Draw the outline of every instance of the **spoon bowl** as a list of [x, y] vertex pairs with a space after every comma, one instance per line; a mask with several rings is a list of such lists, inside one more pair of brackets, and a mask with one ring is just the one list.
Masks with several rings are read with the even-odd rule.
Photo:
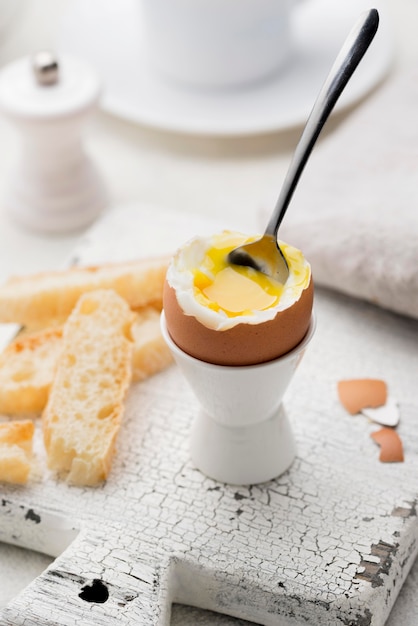
[[289, 276], [289, 270], [287, 262], [277, 240], [277, 233], [306, 163], [320, 133], [334, 106], [367, 50], [377, 31], [379, 20], [379, 15], [377, 9], [371, 9], [360, 16], [344, 43], [319, 93], [298, 143], [274, 210], [263, 236], [257, 241], [237, 247], [228, 254], [228, 262], [236, 265], [249, 266], [284, 284]]
[[247, 266], [251, 267], [261, 272], [283, 284], [287, 281], [289, 273], [288, 265], [282, 251], [277, 242], [277, 238], [266, 232], [263, 237], [251, 243], [240, 246], [231, 251], [228, 256], [228, 261], [236, 265]]

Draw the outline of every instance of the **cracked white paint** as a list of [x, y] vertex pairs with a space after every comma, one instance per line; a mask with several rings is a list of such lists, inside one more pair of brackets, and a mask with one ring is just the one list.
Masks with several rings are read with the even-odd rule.
[[[172, 600], [199, 606], [268, 625], [383, 626], [416, 553], [418, 542], [417, 500], [418, 430], [416, 384], [417, 323], [328, 292], [316, 293], [317, 333], [284, 400], [297, 439], [298, 455], [290, 470], [278, 479], [262, 485], [243, 487], [226, 486], [203, 476], [190, 462], [188, 448], [190, 428], [198, 403], [175, 366], [148, 381], [132, 386], [112, 471], [106, 484], [96, 489], [70, 487], [45, 472], [25, 488], [0, 487], [0, 539], [56, 555], [64, 549], [51, 566], [6, 608], [1, 624], [13, 626], [168, 625]], [[339, 404], [336, 392], [337, 379], [365, 376], [384, 378], [400, 402], [400, 433], [405, 445], [405, 464], [384, 465], [378, 462], [378, 449], [369, 436], [373, 427], [364, 416], [348, 416]], [[104, 583], [110, 595], [104, 603], [88, 602], [78, 596], [96, 580]]]

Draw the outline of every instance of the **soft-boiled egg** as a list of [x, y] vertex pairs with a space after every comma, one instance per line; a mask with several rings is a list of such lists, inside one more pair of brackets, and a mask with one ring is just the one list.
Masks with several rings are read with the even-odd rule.
[[221, 365], [238, 366], [256, 364], [272, 360], [288, 352], [302, 340], [308, 329], [311, 319], [313, 300], [313, 284], [310, 265], [299, 250], [284, 242], [278, 242], [289, 266], [289, 277], [284, 285], [251, 268], [229, 264], [227, 260], [228, 253], [237, 246], [258, 239], [240, 233], [224, 231], [206, 238], [197, 237], [189, 241], [176, 252], [169, 265], [164, 288], [163, 304], [168, 333], [179, 348], [197, 359]]

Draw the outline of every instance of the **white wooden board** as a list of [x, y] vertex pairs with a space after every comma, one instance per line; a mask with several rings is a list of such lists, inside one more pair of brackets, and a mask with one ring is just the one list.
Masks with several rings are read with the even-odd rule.
[[[97, 488], [70, 487], [45, 471], [40, 439], [37, 446], [40, 462], [39, 472], [25, 488], [0, 486], [0, 540], [34, 549], [57, 557], [50, 567], [6, 607], [0, 624], [17, 626], [64, 625], [98, 626], [116, 624], [168, 626], [172, 601], [196, 605], [266, 625], [383, 626], [417, 552], [418, 436], [417, 363], [418, 323], [332, 291], [316, 290], [317, 333], [288, 391], [284, 404], [297, 439], [298, 455], [290, 470], [276, 480], [257, 486], [233, 487], [208, 479], [191, 465], [188, 448], [190, 428], [198, 403], [175, 366], [145, 382], [132, 385], [111, 474], [106, 484]], [[198, 229], [192, 219], [171, 214], [160, 216], [148, 208], [135, 207], [111, 212], [82, 243], [76, 255], [79, 263], [146, 254], [156, 241], [157, 226], [167, 220], [161, 249]], [[339, 404], [335, 387], [339, 378], [379, 377], [387, 381], [391, 395], [399, 401], [401, 418], [398, 430], [405, 444], [404, 464], [380, 464], [379, 451], [369, 434], [378, 427], [363, 416], [349, 416]]]

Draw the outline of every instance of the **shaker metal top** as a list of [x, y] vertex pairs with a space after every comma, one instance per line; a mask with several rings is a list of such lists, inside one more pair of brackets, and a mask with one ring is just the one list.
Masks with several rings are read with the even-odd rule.
[[80, 59], [60, 54], [59, 58], [54, 52], [44, 50], [37, 53], [33, 56], [26, 56], [10, 63], [0, 69], [0, 111], [5, 114], [16, 119], [41, 120], [60, 119], [84, 112], [96, 105], [101, 93], [101, 81], [94, 67]]
[[59, 64], [57, 59], [53, 52], [48, 50], [43, 50], [34, 54], [32, 58], [32, 67], [36, 81], [39, 85], [48, 86], [56, 84], [59, 79]]

